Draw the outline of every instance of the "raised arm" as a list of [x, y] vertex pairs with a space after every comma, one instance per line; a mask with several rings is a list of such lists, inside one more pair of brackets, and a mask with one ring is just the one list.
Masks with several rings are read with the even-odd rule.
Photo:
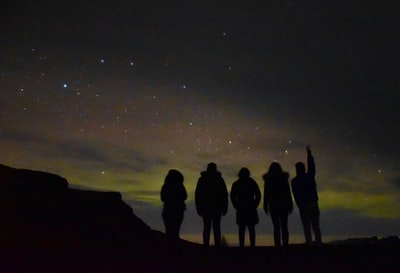
[[307, 153], [307, 173], [312, 176], [315, 177], [316, 173], [316, 169], [314, 159], [312, 155], [312, 152], [310, 146], [308, 146], [306, 147]]

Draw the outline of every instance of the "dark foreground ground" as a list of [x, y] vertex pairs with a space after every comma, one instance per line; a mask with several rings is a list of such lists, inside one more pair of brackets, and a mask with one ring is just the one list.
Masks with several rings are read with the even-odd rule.
[[244, 249], [229, 247], [217, 249], [213, 248], [205, 249], [200, 246], [184, 244], [180, 245], [169, 245], [166, 244], [139, 249], [126, 247], [117, 247], [105, 249], [83, 249], [71, 251], [39, 250], [14, 251], [0, 256], [1, 272], [151, 272], [259, 272], [394, 272], [400, 272], [400, 246], [379, 245], [375, 246], [348, 246], [326, 245], [319, 247], [291, 246], [287, 248], [278, 249], [271, 247], [258, 247], [254, 249], [248, 248]]

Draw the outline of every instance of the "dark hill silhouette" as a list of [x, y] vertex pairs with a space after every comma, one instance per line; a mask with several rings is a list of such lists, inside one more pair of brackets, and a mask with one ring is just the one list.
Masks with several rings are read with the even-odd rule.
[[122, 201], [120, 192], [105, 192], [70, 189], [67, 180], [57, 175], [38, 171], [20, 170], [0, 165], [0, 205], [2, 229], [0, 240], [1, 244], [10, 248], [18, 248], [43, 247], [67, 249], [78, 245], [105, 244], [112, 244], [130, 241], [144, 243], [143, 238], [151, 238], [156, 234], [146, 224], [133, 214], [132, 209]]
[[252, 249], [242, 249], [235, 247], [226, 247], [206, 249], [199, 245], [180, 240], [169, 241], [162, 233], [153, 230], [134, 214], [132, 210], [121, 198], [121, 194], [116, 192], [105, 192], [71, 189], [66, 179], [50, 173], [12, 168], [0, 164], [0, 272], [181, 272], [344, 272], [398, 272], [399, 243], [392, 243], [399, 239], [392, 237], [384, 243], [381, 239], [374, 240], [378, 244], [353, 244], [349, 241], [312, 248], [299, 245], [292, 245], [287, 248], [259, 247]]

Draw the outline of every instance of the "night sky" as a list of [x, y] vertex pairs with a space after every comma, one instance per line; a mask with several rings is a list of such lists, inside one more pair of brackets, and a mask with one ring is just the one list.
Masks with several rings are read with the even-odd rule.
[[[2, 2], [0, 14], [0, 163], [14, 167], [47, 171], [66, 177], [73, 188], [120, 191], [137, 215], [154, 229], [163, 230], [159, 192], [168, 169], [178, 169], [183, 173], [189, 197], [182, 232], [184, 238], [197, 241], [202, 230], [201, 219], [196, 215], [193, 203], [195, 185], [201, 171], [212, 161], [217, 163], [229, 190], [241, 167], [247, 167], [263, 190], [262, 176], [275, 159], [294, 178], [294, 163], [306, 160], [305, 145], [311, 145], [316, 162], [323, 238], [337, 238], [400, 234], [400, 107], [400, 20], [395, 7], [378, 1], [183, 1], [31, 1], [7, 0]], [[260, 222], [256, 229], [258, 235], [272, 235], [272, 220], [259, 208]], [[237, 233], [233, 208], [230, 203], [228, 216], [223, 219], [222, 229], [226, 235]], [[302, 240], [302, 229], [296, 208], [290, 218], [289, 231]], [[228, 243], [235, 244], [238, 240], [234, 237]]]

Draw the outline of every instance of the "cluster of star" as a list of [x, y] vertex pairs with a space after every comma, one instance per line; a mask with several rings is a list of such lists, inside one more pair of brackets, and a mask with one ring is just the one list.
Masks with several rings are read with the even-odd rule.
[[[158, 82], [157, 78], [151, 77], [145, 80], [141, 78], [145, 64], [135, 59], [132, 54], [124, 56], [79, 54], [63, 58], [53, 53], [36, 48], [25, 48], [23, 52], [15, 52], [15, 56], [20, 55], [24, 57], [20, 59], [14, 71], [3, 67], [0, 78], [6, 85], [6, 92], [14, 92], [15, 100], [10, 104], [14, 109], [7, 114], [8, 123], [34, 118], [38, 120], [44, 119], [49, 122], [37, 128], [48, 133], [57, 134], [51, 127], [50, 122], [64, 125], [63, 133], [65, 138], [70, 137], [64, 131], [82, 133], [85, 137], [102, 135], [106, 138], [118, 139], [118, 145], [130, 145], [138, 139], [146, 138], [156, 143], [153, 148], [146, 147], [146, 150], [160, 150], [171, 155], [179, 154], [188, 149], [196, 153], [237, 154], [248, 159], [265, 160], [264, 152], [272, 147], [275, 151], [272, 156], [274, 160], [278, 161], [291, 156], [291, 149], [298, 148], [298, 144], [294, 141], [290, 131], [283, 133], [282, 128], [263, 119], [251, 120], [236, 113], [234, 109], [219, 101], [213, 102], [212, 98], [203, 98], [210, 95], [209, 89], [203, 96], [202, 87], [188, 77], [177, 77], [165, 82]], [[268, 148], [260, 144], [261, 139], [282, 138], [286, 140], [270, 144]], [[172, 71], [175, 67], [168, 61], [159, 61], [166, 71]], [[229, 71], [233, 71], [233, 64], [226, 63], [225, 67]], [[220, 34], [223, 39], [227, 39], [229, 35], [225, 31]], [[382, 175], [383, 169], [379, 166], [377, 173]], [[371, 159], [377, 161], [377, 155], [373, 154]], [[358, 168], [359, 164], [354, 162], [354, 169]], [[156, 140], [161, 137], [162, 141]]]

